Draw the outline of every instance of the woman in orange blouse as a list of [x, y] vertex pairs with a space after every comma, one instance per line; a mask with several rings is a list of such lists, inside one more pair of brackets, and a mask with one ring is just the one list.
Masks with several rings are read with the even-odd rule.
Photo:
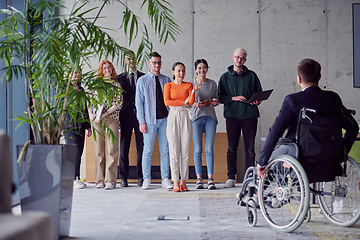
[[[164, 89], [164, 101], [166, 106], [170, 106], [170, 110], [168, 116], [166, 133], [169, 144], [169, 149], [171, 173], [172, 179], [174, 182], [173, 192], [188, 191], [186, 184], [186, 180], [188, 179], [189, 171], [189, 158], [190, 146], [192, 138], [192, 125], [191, 114], [188, 106], [193, 104], [195, 100], [195, 92], [201, 87], [199, 86], [193, 87], [192, 83], [183, 81], [186, 73], [184, 64], [180, 62], [175, 62], [172, 68], [173, 77], [174, 81], [170, 83], [165, 84]], [[179, 173], [181, 178], [181, 183], [179, 180]]]

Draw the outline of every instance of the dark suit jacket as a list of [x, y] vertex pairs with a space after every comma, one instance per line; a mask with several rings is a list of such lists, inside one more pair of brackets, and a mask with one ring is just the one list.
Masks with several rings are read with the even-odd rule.
[[[279, 138], [283, 136], [283, 134], [287, 128], [286, 138], [295, 139], [298, 117], [300, 110], [304, 107], [315, 109], [319, 111], [336, 114], [341, 112], [344, 107], [340, 98], [339, 95], [331, 91], [323, 91], [317, 86], [312, 86], [307, 88], [303, 91], [286, 96], [283, 103], [278, 116], [270, 129], [257, 163], [261, 166], [266, 165], [274, 149]], [[343, 121], [343, 128], [347, 130], [343, 141], [346, 148], [349, 151], [358, 133], [358, 126], [353, 117], [349, 114]]]
[[[120, 83], [123, 90], [126, 90], [123, 94], [123, 104], [119, 114], [120, 114], [120, 122], [125, 121], [129, 121], [134, 117], [136, 117], [135, 98], [135, 92], [131, 86], [130, 83], [127, 72], [120, 73], [117, 77], [118, 82]], [[137, 77], [136, 82], [140, 77], [144, 75], [145, 74], [141, 72], [137, 70], [136, 69]]]

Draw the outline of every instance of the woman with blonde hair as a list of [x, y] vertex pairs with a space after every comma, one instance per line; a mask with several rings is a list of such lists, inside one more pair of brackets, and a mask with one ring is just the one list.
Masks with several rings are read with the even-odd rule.
[[[93, 111], [94, 107], [89, 108], [89, 118], [92, 123], [95, 130], [94, 134], [98, 134], [98, 135], [95, 141], [95, 182], [97, 188], [104, 188], [108, 190], [114, 189], [116, 187], [117, 177], [117, 164], [119, 152], [118, 142], [119, 140], [119, 112], [122, 106], [123, 98], [120, 83], [116, 82], [117, 75], [113, 64], [107, 60], [102, 60], [99, 65], [98, 70], [98, 78], [102, 79], [102, 80], [112, 84], [118, 88], [119, 93], [116, 98], [112, 98], [110, 103], [104, 99], [102, 105], [101, 114], [98, 119]], [[115, 142], [109, 134], [105, 137], [104, 127], [107, 125], [115, 135]], [[93, 97], [95, 100], [99, 101], [97, 91], [92, 91]], [[107, 148], [105, 151], [105, 141]]]

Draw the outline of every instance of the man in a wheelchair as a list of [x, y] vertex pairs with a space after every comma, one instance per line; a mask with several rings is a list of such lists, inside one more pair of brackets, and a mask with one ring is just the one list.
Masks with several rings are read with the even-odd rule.
[[[279, 113], [268, 134], [257, 163], [257, 170], [259, 178], [263, 177], [267, 174], [265, 168], [269, 161], [277, 156], [285, 154], [295, 157], [302, 164], [309, 179], [309, 183], [325, 181], [333, 181], [335, 177], [341, 173], [340, 163], [343, 162], [344, 158], [350, 150], [358, 134], [359, 128], [355, 120], [350, 113], [343, 105], [340, 96], [334, 92], [321, 90], [318, 85], [321, 77], [321, 67], [319, 63], [311, 59], [303, 59], [299, 64], [297, 68], [298, 74], [297, 81], [302, 91], [286, 96]], [[274, 149], [287, 128], [287, 133], [285, 137], [296, 144], [289, 143]], [[346, 130], [345, 136], [342, 136], [342, 128]]]
[[[262, 214], [269, 224], [276, 229], [283, 232], [291, 232], [298, 228], [304, 220], [309, 221], [311, 216], [310, 205], [310, 192], [315, 196], [324, 216], [333, 223], [340, 226], [350, 226], [356, 223], [360, 218], [360, 167], [358, 163], [347, 155], [357, 136], [359, 128], [350, 111], [345, 108], [338, 94], [334, 92], [321, 90], [318, 85], [321, 77], [321, 67], [319, 63], [311, 59], [304, 59], [299, 63], [297, 81], [303, 91], [286, 96], [279, 113], [267, 136], [256, 167], [251, 167], [246, 171], [241, 191], [237, 195], [239, 205], [247, 207], [248, 221], [251, 226], [255, 226], [257, 219], [256, 207], [260, 207]], [[342, 136], [342, 129], [347, 131]], [[282, 138], [286, 129], [286, 137]], [[314, 183], [310, 188], [310, 183]]]

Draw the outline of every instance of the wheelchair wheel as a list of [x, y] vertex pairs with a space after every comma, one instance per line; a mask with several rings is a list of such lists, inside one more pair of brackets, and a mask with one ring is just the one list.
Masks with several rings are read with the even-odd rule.
[[304, 222], [309, 222], [311, 219], [311, 211], [309, 206], [307, 214], [304, 220]]
[[308, 179], [304, 169], [298, 161], [291, 156], [281, 155], [271, 161], [266, 168], [268, 172], [266, 177], [261, 178], [259, 186], [259, 203], [262, 213], [269, 224], [274, 228], [282, 232], [291, 232], [297, 229], [302, 223], [308, 213], [310, 194]]
[[257, 213], [255, 208], [248, 208], [248, 222], [251, 227], [254, 227], [256, 225], [257, 221]]
[[340, 176], [336, 177], [335, 181], [318, 183], [316, 185], [318, 191], [322, 191], [330, 195], [317, 195], [317, 199], [319, 203], [321, 209], [326, 218], [336, 225], [347, 227], [352, 225], [356, 223], [360, 218], [360, 168], [358, 163], [350, 157], [348, 158], [345, 177]]

